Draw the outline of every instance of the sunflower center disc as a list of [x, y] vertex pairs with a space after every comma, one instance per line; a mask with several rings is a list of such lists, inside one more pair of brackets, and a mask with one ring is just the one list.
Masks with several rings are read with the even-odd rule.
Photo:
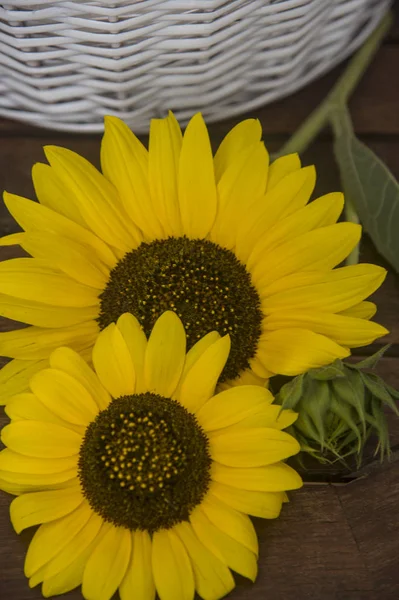
[[145, 530], [153, 532], [161, 528], [169, 528], [188, 518], [194, 507], [200, 503], [207, 491], [210, 479], [211, 460], [208, 451], [208, 440], [195, 417], [177, 402], [151, 393], [121, 397], [113, 401], [107, 409], [102, 411], [88, 427], [80, 450], [79, 463], [79, 476], [85, 496], [91, 506], [104, 520], [131, 530]]
[[215, 330], [221, 335], [231, 334], [231, 351], [220, 380], [234, 379], [249, 366], [249, 360], [255, 355], [261, 331], [262, 316], [259, 296], [244, 265], [240, 263], [233, 253], [207, 240], [190, 240], [186, 237], [172, 238], [157, 240], [150, 243], [142, 243], [137, 249], [127, 253], [111, 272], [107, 285], [100, 297], [101, 303], [98, 321], [101, 329], [114, 322], [125, 312], [130, 312], [137, 318], [148, 336], [159, 316], [166, 310], [174, 310], [182, 321], [186, 331], [188, 348], [209, 332]]

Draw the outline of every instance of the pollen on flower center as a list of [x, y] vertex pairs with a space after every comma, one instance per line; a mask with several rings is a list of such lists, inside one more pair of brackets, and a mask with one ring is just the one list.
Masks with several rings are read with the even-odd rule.
[[259, 296], [244, 265], [240, 263], [233, 253], [208, 240], [190, 240], [185, 237], [171, 237], [165, 240], [157, 240], [150, 243], [143, 243], [136, 249], [126, 254], [111, 272], [109, 280], [101, 296], [99, 323], [101, 329], [114, 322], [125, 312], [130, 312], [139, 320], [146, 334], [149, 335], [156, 320], [166, 310], [176, 311], [186, 329], [188, 349], [210, 331], [218, 331], [220, 335], [230, 334], [232, 344], [229, 357], [220, 380], [233, 379], [249, 366], [249, 360], [255, 355], [261, 331], [262, 316]]
[[85, 496], [93, 509], [107, 521], [132, 530], [138, 529], [152, 531], [162, 528], [169, 528], [188, 517], [193, 508], [200, 503], [208, 488], [210, 477], [209, 472], [211, 461], [208, 451], [208, 440], [193, 415], [177, 402], [151, 393], [119, 397], [88, 426], [81, 448], [79, 459], [79, 476]]

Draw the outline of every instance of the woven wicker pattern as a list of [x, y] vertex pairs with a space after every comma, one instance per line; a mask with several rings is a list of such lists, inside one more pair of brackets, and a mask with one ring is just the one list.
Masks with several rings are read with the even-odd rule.
[[195, 111], [201, 110], [209, 122], [250, 110], [291, 93], [333, 66], [353, 51], [378, 23], [390, 4], [390, 0], [104, 0], [85, 1], [22, 0], [0, 4], [0, 115], [26, 121], [55, 129], [75, 131], [101, 131], [103, 114], [113, 114], [122, 117], [138, 132], [146, 131], [150, 117], [163, 116], [170, 107], [183, 122]]

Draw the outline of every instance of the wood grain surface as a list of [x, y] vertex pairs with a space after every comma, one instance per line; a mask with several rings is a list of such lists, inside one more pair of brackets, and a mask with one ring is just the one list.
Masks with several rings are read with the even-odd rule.
[[[236, 600], [398, 600], [399, 593], [399, 462], [395, 455], [391, 463], [376, 465], [356, 480], [346, 485], [305, 485], [303, 489], [290, 495], [290, 503], [284, 507], [281, 518], [274, 521], [254, 520], [260, 542], [259, 575], [255, 586], [237, 576], [237, 587], [228, 598]], [[388, 165], [399, 178], [399, 10], [396, 2], [395, 9], [398, 16], [386, 40], [353, 96], [350, 106], [357, 133]], [[77, 151], [98, 166], [100, 136], [83, 136], [59, 133], [0, 119], [0, 189], [34, 198], [30, 174], [32, 164], [44, 160], [43, 145], [51, 144], [63, 145]], [[272, 151], [280, 146], [324, 96], [342, 71], [342, 66], [288, 98], [247, 115], [261, 119], [267, 144]], [[32, 530], [17, 536], [10, 525], [8, 511], [11, 496], [0, 492], [0, 600], [35, 600], [41, 598], [40, 587], [30, 590], [23, 573], [24, 558]], [[377, 320], [391, 330], [385, 341], [393, 344], [387, 356], [380, 363], [378, 371], [389, 383], [399, 389], [399, 278], [390, 268], [386, 282], [373, 298], [379, 306]], [[330, 133], [326, 130], [303, 157], [304, 164], [316, 164], [318, 171], [317, 195], [340, 189], [339, 177], [331, 153]], [[225, 133], [241, 118], [235, 118], [210, 126], [212, 142], [216, 147]], [[362, 243], [361, 260], [386, 265], [366, 237]], [[1, 203], [0, 208], [0, 236], [19, 230]], [[390, 427], [393, 444], [399, 444], [399, 420], [390, 418]], [[0, 261], [22, 254], [16, 247], [0, 249]], [[10, 329], [14, 324], [3, 319], [0, 323], [0, 330]], [[369, 353], [382, 345], [380, 341], [370, 349], [359, 349], [359, 354]], [[64, 597], [74, 600], [82, 597], [76, 590]], [[1, 410], [0, 426], [8, 420]]]

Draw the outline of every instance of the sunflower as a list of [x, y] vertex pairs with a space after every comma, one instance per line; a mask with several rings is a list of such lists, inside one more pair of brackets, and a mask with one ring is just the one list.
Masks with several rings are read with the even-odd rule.
[[262, 386], [236, 386], [214, 395], [215, 386], [229, 356], [230, 338], [213, 331], [197, 342], [186, 355], [186, 334], [182, 323], [173, 311], [166, 312], [156, 321], [148, 342], [138, 320], [127, 312], [100, 333], [93, 349], [94, 372], [77, 352], [63, 346], [50, 355], [50, 367], [34, 375], [30, 383], [31, 392], [14, 396], [5, 409], [12, 422], [2, 430], [1, 438], [7, 448], [0, 453], [0, 488], [19, 496], [11, 502], [11, 519], [16, 532], [40, 523], [26, 555], [25, 572], [31, 587], [43, 582], [43, 596], [65, 593], [81, 584], [83, 596], [91, 600], [109, 600], [118, 589], [122, 599], [154, 600], [156, 590], [161, 600], [191, 600], [196, 590], [204, 600], [220, 599], [235, 586], [230, 569], [254, 581], [257, 573], [257, 537], [248, 514], [266, 518], [277, 518], [287, 490], [301, 487], [301, 479], [294, 470], [281, 461], [299, 451], [297, 440], [281, 430], [294, 422], [297, 414], [273, 405], [271, 393]]
[[107, 116], [101, 150], [102, 174], [87, 161], [70, 150], [52, 146], [44, 147], [50, 165], [34, 164], [32, 175], [38, 203], [7, 193], [3, 196], [10, 212], [25, 231], [1, 239], [2, 245], [19, 244], [32, 258], [17, 258], [0, 263], [0, 314], [32, 326], [0, 335], [0, 354], [17, 360], [9, 363], [0, 375], [0, 393], [2, 400], [25, 389], [30, 376], [48, 364], [49, 353], [62, 344], [88, 356], [98, 334], [127, 311], [137, 316], [147, 336], [159, 316], [166, 310], [175, 310], [185, 325], [189, 347], [212, 330], [231, 337], [232, 348], [220, 380], [226, 384], [258, 383], [274, 374], [295, 375], [348, 355], [351, 347], [366, 345], [387, 332], [383, 327], [368, 320], [375, 312], [375, 305], [363, 300], [382, 284], [386, 270], [376, 266], [364, 264], [334, 269], [360, 240], [360, 225], [344, 222], [336, 223], [344, 205], [342, 193], [330, 193], [308, 204], [315, 184], [315, 168], [302, 166], [296, 153], [278, 159], [269, 166], [268, 154], [261, 139], [261, 127], [257, 120], [244, 120], [230, 131], [213, 157], [207, 129], [200, 113], [192, 118], [183, 136], [173, 115], [151, 121], [148, 151], [121, 120]]

